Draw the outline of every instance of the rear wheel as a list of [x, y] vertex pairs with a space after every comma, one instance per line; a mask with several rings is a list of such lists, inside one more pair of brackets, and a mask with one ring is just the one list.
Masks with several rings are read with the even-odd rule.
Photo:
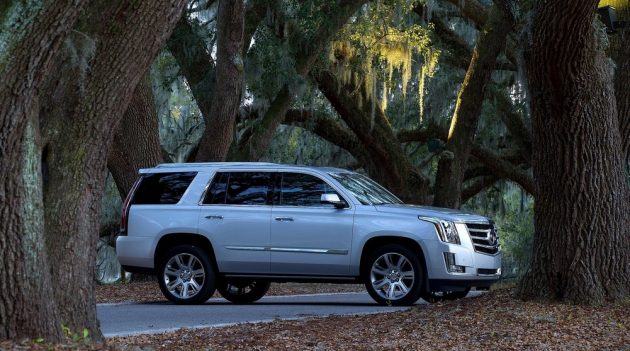
[[266, 282], [251, 280], [227, 280], [227, 281], [219, 283], [217, 289], [223, 298], [234, 303], [245, 304], [255, 302], [264, 296], [270, 287], [270, 283]]
[[374, 251], [370, 256], [364, 270], [363, 275], [367, 291], [376, 302], [382, 305], [388, 305], [403, 306], [412, 305], [419, 297], [422, 286], [423, 277], [421, 264], [417, 255], [412, 251], [401, 245], [395, 244], [390, 244], [382, 247]]
[[165, 255], [159, 268], [159, 282], [160, 288], [165, 297], [176, 304], [199, 304], [208, 300], [215, 290], [216, 276], [213, 265], [209, 261], [208, 256], [204, 251], [198, 247], [191, 245], [182, 245], [174, 248]]

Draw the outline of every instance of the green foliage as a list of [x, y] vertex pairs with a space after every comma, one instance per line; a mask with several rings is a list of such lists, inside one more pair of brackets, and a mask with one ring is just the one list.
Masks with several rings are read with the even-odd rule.
[[248, 62], [246, 66], [246, 79], [248, 88], [255, 98], [270, 102], [284, 84], [295, 85], [296, 80], [302, 80], [297, 75], [294, 66], [294, 54], [288, 42], [279, 40], [273, 32], [267, 27], [261, 27], [257, 32], [254, 38], [255, 43], [248, 53]]
[[89, 329], [85, 328], [80, 332], [75, 332], [71, 330], [68, 326], [62, 324], [62, 330], [66, 338], [72, 341], [73, 343], [77, 343], [90, 344], [91, 342], [90, 332]]
[[500, 242], [503, 253], [502, 269], [503, 273], [502, 278], [507, 279], [518, 278], [525, 273], [529, 266], [533, 244], [534, 230], [534, 222], [533, 199], [522, 191], [518, 186], [506, 182], [502, 182], [497, 185], [479, 194], [465, 204], [464, 208], [493, 218], [499, 232]]

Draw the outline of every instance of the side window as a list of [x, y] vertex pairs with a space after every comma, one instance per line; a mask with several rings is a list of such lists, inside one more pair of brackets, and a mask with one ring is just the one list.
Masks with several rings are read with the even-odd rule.
[[178, 203], [197, 173], [195, 172], [180, 172], [176, 173], [156, 173], [144, 175], [140, 184], [133, 197], [132, 204], [174, 204]]
[[229, 173], [220, 172], [215, 175], [209, 188], [206, 194], [204, 199], [203, 204], [225, 204], [227, 184], [229, 177]]
[[271, 186], [271, 174], [267, 172], [231, 172], [230, 175], [227, 187], [226, 204], [247, 205], [263, 205], [267, 204]]
[[332, 205], [324, 204], [320, 202], [322, 194], [338, 194], [335, 190], [322, 180], [312, 175], [296, 173], [283, 173], [282, 177], [280, 197], [280, 205], [291, 206], [306, 206], [329, 207], [333, 207]]

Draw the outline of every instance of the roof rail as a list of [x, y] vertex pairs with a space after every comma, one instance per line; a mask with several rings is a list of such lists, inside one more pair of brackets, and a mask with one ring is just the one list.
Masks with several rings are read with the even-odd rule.
[[277, 166], [280, 164], [265, 162], [197, 162], [193, 163], [163, 163], [156, 166], [155, 168], [181, 168], [192, 167], [215, 166], [243, 167], [254, 166]]

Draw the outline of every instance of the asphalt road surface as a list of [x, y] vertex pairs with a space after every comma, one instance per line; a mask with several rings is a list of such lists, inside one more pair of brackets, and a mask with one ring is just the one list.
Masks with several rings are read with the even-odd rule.
[[[395, 307], [379, 306], [371, 299], [367, 293], [339, 293], [331, 294], [296, 295], [288, 296], [267, 296], [255, 303], [247, 305], [239, 305], [233, 304], [221, 298], [212, 298], [202, 305], [176, 305], [166, 302], [97, 304], [97, 312], [103, 334], [108, 337], [158, 333], [176, 330], [183, 327], [192, 328], [222, 327], [242, 323], [250, 323], [267, 322], [279, 319], [289, 320], [294, 319], [302, 319], [310, 317], [323, 317], [331, 315], [353, 315], [383, 313], [405, 310], [409, 307]], [[424, 303], [423, 299], [419, 299], [418, 304]], [[471, 292], [469, 296], [479, 293]]]
[[317, 316], [367, 314], [406, 310], [406, 307], [385, 307], [375, 304], [367, 293], [342, 293], [336, 294], [295, 295], [291, 296], [267, 296], [255, 303], [247, 305], [239, 305], [233, 304], [221, 298], [214, 298], [202, 305], [174, 305], [167, 301], [142, 303], [97, 304], [97, 314], [101, 324], [101, 329], [106, 337], [154, 333], [176, 330], [183, 327], [192, 328], [217, 327], [243, 323], [251, 323], [272, 321], [278, 319], [300, 319]]

